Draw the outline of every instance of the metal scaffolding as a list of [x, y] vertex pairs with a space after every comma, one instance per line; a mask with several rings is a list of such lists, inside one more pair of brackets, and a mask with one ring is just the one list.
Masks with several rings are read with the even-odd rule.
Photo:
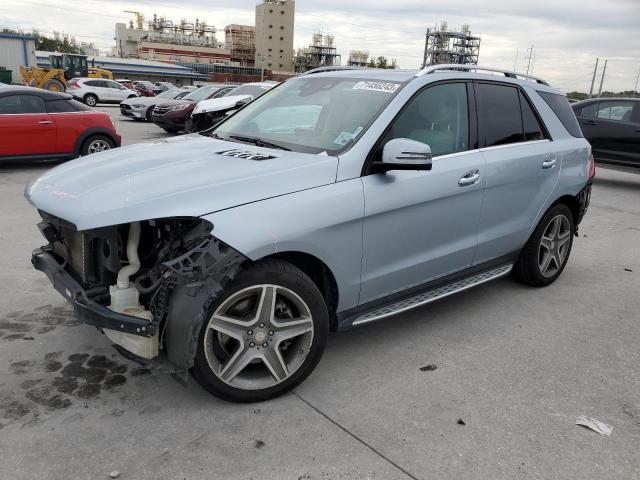
[[477, 64], [479, 55], [480, 45], [480, 37], [472, 36], [468, 25], [463, 25], [461, 31], [448, 31], [448, 23], [443, 21], [440, 27], [428, 28], [426, 32], [425, 47], [422, 67], [440, 64]]
[[337, 66], [341, 64], [341, 57], [337, 52], [334, 42], [334, 36], [330, 34], [314, 33], [312, 39], [312, 44], [306, 48], [298, 49], [294, 61], [296, 72], [304, 72], [311, 69], [326, 66]]

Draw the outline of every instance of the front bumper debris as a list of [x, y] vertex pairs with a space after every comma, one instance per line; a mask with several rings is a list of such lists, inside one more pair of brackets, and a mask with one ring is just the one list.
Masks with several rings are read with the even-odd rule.
[[56, 256], [46, 246], [32, 251], [32, 263], [34, 268], [46, 274], [55, 289], [73, 305], [76, 317], [84, 323], [98, 327], [144, 337], [151, 337], [156, 334], [158, 328], [157, 324], [144, 319], [116, 312], [92, 300], [91, 296], [93, 292], [86, 290], [67, 272], [63, 263], [59, 262]]

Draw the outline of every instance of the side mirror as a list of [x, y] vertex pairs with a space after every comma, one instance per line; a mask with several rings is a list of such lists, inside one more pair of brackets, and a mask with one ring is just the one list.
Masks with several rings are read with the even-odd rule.
[[382, 161], [375, 163], [376, 172], [384, 172], [394, 170], [431, 170], [432, 166], [432, 156], [430, 146], [421, 142], [405, 138], [398, 138], [388, 141], [384, 146], [382, 154]]
[[235, 107], [236, 108], [238, 109], [241, 108], [250, 102], [250, 100], [248, 99], [243, 99], [236, 102]]

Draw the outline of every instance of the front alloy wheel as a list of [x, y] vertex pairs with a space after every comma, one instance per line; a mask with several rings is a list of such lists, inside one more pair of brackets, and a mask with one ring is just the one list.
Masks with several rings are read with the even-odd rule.
[[227, 289], [223, 297], [211, 306], [202, 329], [192, 374], [201, 385], [215, 395], [228, 400], [245, 402], [265, 400], [276, 396], [292, 388], [309, 375], [319, 360], [325, 345], [328, 332], [328, 317], [325, 303], [315, 284], [302, 272], [288, 262], [268, 261], [253, 265], [243, 272]]

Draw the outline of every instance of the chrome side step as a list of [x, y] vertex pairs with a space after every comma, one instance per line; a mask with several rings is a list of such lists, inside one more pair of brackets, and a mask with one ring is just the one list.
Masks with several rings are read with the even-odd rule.
[[467, 277], [449, 284], [440, 286], [412, 297], [394, 302], [363, 314], [357, 317], [352, 323], [352, 325], [360, 325], [391, 316], [426, 304], [453, 294], [487, 282], [504, 276], [510, 273], [513, 267], [511, 263]]

